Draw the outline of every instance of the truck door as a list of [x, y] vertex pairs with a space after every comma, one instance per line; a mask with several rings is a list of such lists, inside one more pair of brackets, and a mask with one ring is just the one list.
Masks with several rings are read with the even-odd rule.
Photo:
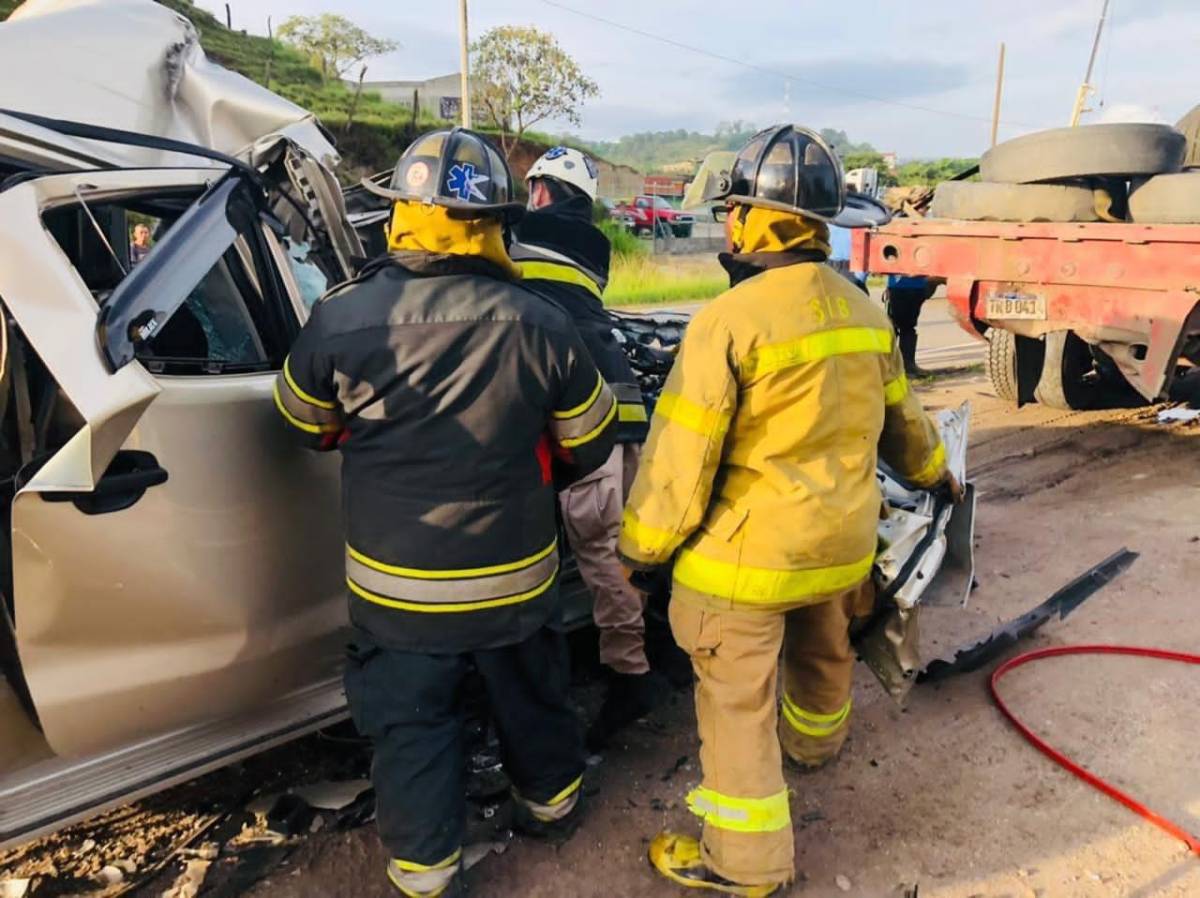
[[[289, 443], [271, 402], [272, 383], [297, 324], [264, 240], [262, 215], [252, 186], [230, 175], [206, 190], [214, 171], [148, 170], [79, 173], [38, 178], [0, 192], [0, 295], [28, 347], [57, 384], [62, 396], [36, 458], [22, 470], [12, 509], [13, 593], [19, 659], [49, 745], [62, 756], [93, 752], [251, 709], [337, 677], [344, 609], [336, 459], [300, 454]], [[72, 215], [86, 228], [115, 208], [152, 228], [158, 244], [126, 277], [127, 246], [112, 247], [111, 283], [92, 273], [85, 277], [53, 232]]]

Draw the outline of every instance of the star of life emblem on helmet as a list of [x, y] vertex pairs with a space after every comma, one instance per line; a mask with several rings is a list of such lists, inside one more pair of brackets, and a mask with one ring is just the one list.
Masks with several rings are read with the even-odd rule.
[[544, 155], [545, 160], [551, 160], [559, 158], [567, 154], [567, 148], [562, 146], [558, 146], [548, 150]]
[[479, 189], [481, 185], [486, 183], [491, 179], [486, 175], [478, 174], [475, 166], [471, 163], [457, 163], [449, 170], [446, 185], [447, 191], [462, 201], [476, 200], [487, 203], [487, 196]]

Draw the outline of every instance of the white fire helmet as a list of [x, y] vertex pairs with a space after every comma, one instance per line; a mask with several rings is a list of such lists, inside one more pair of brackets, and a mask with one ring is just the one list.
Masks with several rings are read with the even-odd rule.
[[527, 183], [540, 178], [552, 178], [576, 188], [594, 202], [598, 192], [598, 170], [592, 159], [578, 150], [562, 146], [558, 146], [549, 150], [531, 166], [526, 176]]

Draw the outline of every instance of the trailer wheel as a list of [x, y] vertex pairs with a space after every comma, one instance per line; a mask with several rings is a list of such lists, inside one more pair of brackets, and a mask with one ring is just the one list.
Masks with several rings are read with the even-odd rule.
[[1180, 170], [1186, 151], [1186, 137], [1168, 125], [1137, 123], [1111, 123], [1041, 131], [1006, 141], [987, 151], [980, 160], [980, 173], [984, 181], [1028, 183], [1092, 177], [1111, 177], [1148, 176]]
[[1017, 376], [1017, 357], [1016, 338], [1013, 333], [993, 327], [987, 333], [988, 350], [985, 359], [985, 367], [990, 382], [998, 398], [1005, 401], [1016, 403], [1018, 399]]
[[1053, 408], [1068, 410], [1080, 410], [1095, 407], [1097, 399], [1095, 384], [1084, 379], [1093, 371], [1094, 361], [1090, 346], [1072, 331], [1053, 331], [1045, 335], [1045, 356], [1041, 374], [1034, 396], [1038, 402]]

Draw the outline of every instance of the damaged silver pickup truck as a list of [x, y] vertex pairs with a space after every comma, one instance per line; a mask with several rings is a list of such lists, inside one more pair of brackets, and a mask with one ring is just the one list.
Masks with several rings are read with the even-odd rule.
[[[149, 0], [29, 0], [0, 30], [0, 612], [0, 847], [195, 776], [345, 717], [340, 677], [345, 609], [337, 459], [296, 453], [276, 419], [270, 389], [289, 346], [321, 292], [352, 275], [364, 255], [333, 171], [338, 161], [332, 141], [308, 112], [206, 60], [190, 22]], [[970, 515], [903, 488], [881, 472], [892, 514], [884, 524], [880, 574], [887, 606], [861, 642], [865, 656], [897, 695], [913, 681], [915, 607], [939, 593], [961, 603], [970, 587]], [[613, 317], [648, 388], [659, 382], [685, 324], [677, 317]], [[957, 475], [965, 479], [964, 413], [942, 422]], [[90, 55], [56, 53], [54, 67], [41, 65], [49, 49], [78, 34], [106, 35], [86, 42]], [[19, 72], [41, 70], [37, 92], [25, 90]], [[152, 235], [148, 252], [130, 240], [139, 225]], [[568, 599], [586, 598], [568, 568]]]

